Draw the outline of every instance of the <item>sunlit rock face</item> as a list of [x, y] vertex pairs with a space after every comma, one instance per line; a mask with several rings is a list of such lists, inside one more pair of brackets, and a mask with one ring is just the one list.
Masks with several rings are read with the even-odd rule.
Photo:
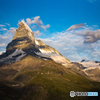
[[[33, 32], [32, 31], [27, 24], [23, 21], [22, 20], [19, 24], [18, 30], [17, 28], [14, 36], [11, 42], [7, 45], [6, 49], [5, 58], [3, 55], [3, 57], [0, 61], [1, 62], [9, 62], [7, 63], [11, 62], [9, 63], [15, 62], [21, 60], [24, 56], [31, 55], [36, 57], [40, 57], [46, 60], [47, 59], [51, 59], [58, 63], [63, 64], [61, 65], [67, 66], [71, 63], [68, 59], [63, 56], [55, 49], [47, 45], [40, 40], [37, 40], [34, 36]], [[8, 60], [10, 59], [10, 61], [6, 61]]]
[[26, 48], [26, 50], [33, 47], [34, 49], [35, 41], [34, 34], [33, 33], [27, 24], [23, 21], [22, 20], [19, 24], [19, 28], [17, 29], [16, 30], [15, 34], [11, 42], [8, 44], [7, 49], [7, 54], [9, 55], [11, 52], [16, 50], [17, 49], [21, 49], [25, 50]]

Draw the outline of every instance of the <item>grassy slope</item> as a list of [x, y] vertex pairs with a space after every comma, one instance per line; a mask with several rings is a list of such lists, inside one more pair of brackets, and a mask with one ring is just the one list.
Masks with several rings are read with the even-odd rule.
[[[0, 70], [2, 70], [6, 69], [7, 73], [6, 74], [11, 76], [6, 78], [6, 81], [2, 80], [1, 79], [0, 86], [0, 100], [99, 100], [100, 98], [100, 97], [94, 98], [96, 97], [76, 97], [72, 98], [68, 95], [70, 95], [70, 91], [79, 91], [86, 92], [95, 91], [99, 92], [100, 90], [100, 83], [91, 81], [84, 77], [68, 69], [67, 69], [63, 66], [61, 66], [61, 65], [49, 60], [45, 61], [41, 59], [30, 56], [28, 56], [20, 61], [10, 65], [6, 65], [0, 68]], [[10, 71], [8, 70], [7, 72], [7, 69], [12, 69], [13, 67], [14, 71], [16, 74], [13, 73], [14, 76], [12, 77], [13, 76], [9, 73]], [[7, 81], [8, 80], [10, 81]], [[3, 84], [4, 83], [6, 84]]]

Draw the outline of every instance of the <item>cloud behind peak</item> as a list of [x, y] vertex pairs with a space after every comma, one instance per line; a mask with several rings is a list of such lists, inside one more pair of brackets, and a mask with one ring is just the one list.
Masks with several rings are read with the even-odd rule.
[[85, 38], [84, 43], [93, 43], [98, 41], [99, 39], [100, 41], [100, 29], [99, 29], [95, 31], [89, 31], [85, 32], [84, 37]]
[[73, 25], [66, 30], [69, 31], [70, 31], [74, 29], [75, 30], [81, 28], [87, 24], [81, 23], [79, 24]]

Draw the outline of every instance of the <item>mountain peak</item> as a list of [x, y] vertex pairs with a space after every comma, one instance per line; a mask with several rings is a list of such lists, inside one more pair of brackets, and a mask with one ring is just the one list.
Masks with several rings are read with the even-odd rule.
[[19, 29], [26, 29], [31, 32], [32, 32], [32, 31], [28, 25], [26, 24], [24, 20], [23, 19], [20, 23], [19, 21]]
[[36, 39], [34, 36], [33, 32], [32, 31], [29, 27], [25, 22], [23, 19], [20, 23], [19, 21], [19, 26], [16, 30], [15, 34], [11, 42], [7, 45], [6, 50], [6, 57], [0, 60], [0, 62], [12, 63], [18, 61], [19, 61], [25, 56], [31, 55], [37, 57], [42, 58], [46, 60], [48, 59], [52, 60], [51, 59], [58, 63], [59, 63], [65, 66], [69, 66], [71, 63], [68, 59], [61, 55], [57, 50], [53, 48], [48, 45], [47, 45], [41, 41]]
[[23, 19], [20, 23], [19, 21], [19, 26], [16, 30], [15, 34], [13, 38], [13, 40], [20, 38], [28, 38], [32, 41], [34, 41], [34, 35], [32, 31], [28, 25], [26, 24], [24, 20]]

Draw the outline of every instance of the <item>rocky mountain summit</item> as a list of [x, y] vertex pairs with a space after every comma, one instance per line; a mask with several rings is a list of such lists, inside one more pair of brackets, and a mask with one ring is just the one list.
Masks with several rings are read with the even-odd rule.
[[22, 20], [19, 24], [18, 30], [17, 28], [14, 36], [11, 42], [7, 45], [6, 52], [5, 54], [4, 52], [4, 54], [0, 56], [0, 63], [4, 63], [8, 64], [19, 61], [24, 57], [28, 55], [34, 55], [32, 56], [43, 58], [45, 60], [49, 59], [53, 60], [58, 63], [63, 64], [61, 65], [67, 66], [71, 64], [71, 62], [63, 56], [55, 49], [47, 45], [40, 40], [37, 40], [34, 36], [34, 34], [27, 24], [23, 21]]

